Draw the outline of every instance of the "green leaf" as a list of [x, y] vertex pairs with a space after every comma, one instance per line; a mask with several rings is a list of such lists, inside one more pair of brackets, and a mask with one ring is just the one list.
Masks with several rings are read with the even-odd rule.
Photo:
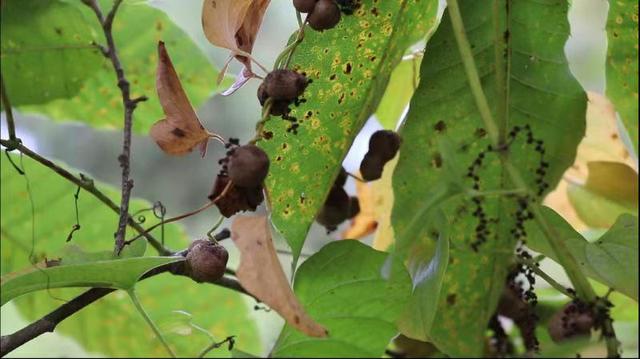
[[630, 0], [610, 0], [608, 18], [606, 27], [607, 31], [608, 45], [606, 67], [607, 82], [606, 87], [606, 96], [612, 101], [628, 132], [637, 154], [638, 149], [638, 3]]
[[[427, 44], [420, 74], [421, 82], [412, 99], [409, 113], [401, 132], [403, 144], [393, 180], [395, 198], [392, 220], [397, 246], [406, 248], [416, 241], [428, 242], [432, 236], [426, 225], [435, 208], [443, 210], [451, 225], [449, 262], [438, 302], [438, 307], [429, 336], [438, 349], [451, 356], [478, 356], [482, 354], [488, 321], [495, 311], [517, 240], [511, 232], [515, 228], [517, 203], [514, 199], [499, 195], [500, 191], [517, 190], [509, 180], [501, 159], [495, 152], [487, 152], [477, 173], [480, 193], [487, 192], [480, 203], [487, 219], [485, 228], [490, 232], [475, 252], [471, 245], [479, 243], [475, 230], [481, 223], [475, 215], [476, 205], [467, 194], [474, 184], [473, 179], [467, 176], [467, 170], [491, 142], [471, 91], [447, 10], [438, 29]], [[533, 144], [527, 144], [525, 125], [529, 125], [535, 140], [543, 140], [544, 161], [548, 163], [544, 180], [552, 189], [567, 167], [572, 164], [585, 127], [586, 96], [570, 73], [564, 53], [564, 46], [569, 34], [566, 0], [525, 1], [497, 2], [494, 7], [485, 1], [460, 1], [460, 11], [483, 90], [489, 102], [490, 110], [502, 133], [506, 135], [517, 124], [521, 130], [509, 148], [508, 158], [521, 174], [528, 187], [537, 191], [536, 172], [542, 161]]]
[[2, 277], [2, 281], [0, 305], [4, 305], [8, 301], [24, 294], [39, 290], [55, 288], [76, 287], [100, 287], [107, 288], [128, 289], [132, 288], [141, 276], [148, 271], [159, 266], [185, 259], [177, 257], [141, 257], [134, 258], [89, 262], [81, 264], [60, 265], [47, 268], [35, 268], [28, 272], [15, 275], [8, 274], [7, 278]]
[[23, 0], [6, 0], [1, 3], [1, 71], [8, 96], [13, 106], [45, 103], [54, 99], [70, 98], [79, 92], [83, 83], [99, 68], [103, 57], [91, 43], [94, 38], [90, 24], [77, 9], [70, 5], [59, 1]]
[[269, 155], [271, 162], [270, 172], [266, 181], [273, 224], [292, 248], [294, 264], [296, 262], [310, 226], [323, 203], [344, 157], [356, 135], [368, 117], [374, 112], [383, 93], [391, 73], [408, 47], [425, 36], [435, 23], [438, 1], [433, 0], [417, 1], [395, 1], [363, 2], [361, 7], [352, 16], [343, 16], [336, 28], [321, 33], [306, 28], [304, 41], [298, 47], [292, 60], [292, 68], [306, 73], [314, 81], [304, 92], [307, 102], [294, 108], [291, 114], [301, 122], [297, 135], [287, 132], [289, 122], [273, 117], [267, 122], [263, 132], [269, 139], [258, 143]]
[[[601, 238], [594, 242], [589, 242], [577, 232], [559, 215], [548, 207], [542, 207], [542, 212], [545, 217], [558, 232], [586, 275], [638, 301], [638, 218], [628, 214], [621, 215], [614, 224]], [[556, 256], [548, 244], [546, 239], [537, 227], [531, 226], [528, 230], [529, 235], [527, 244], [530, 248], [551, 258], [557, 260]]]
[[345, 240], [328, 244], [301, 265], [295, 277], [294, 290], [299, 300], [308, 314], [328, 329], [330, 335], [325, 338], [315, 338], [309, 337], [287, 325], [283, 330], [271, 354], [275, 357], [380, 357], [391, 338], [398, 333], [394, 323], [400, 314], [410, 292], [411, 286], [409, 276], [400, 262], [357, 241]]
[[610, 228], [619, 216], [624, 213], [638, 214], [638, 174], [631, 168], [625, 164], [616, 162], [597, 161], [587, 163], [588, 169], [587, 181], [583, 185], [575, 183], [570, 183], [567, 189], [568, 198], [582, 221], [592, 228]]
[[[146, 134], [153, 123], [164, 117], [155, 89], [156, 67], [157, 63], [156, 48], [159, 39], [165, 42], [183, 86], [194, 108], [199, 107], [208, 98], [220, 89], [215, 84], [218, 73], [202, 52], [192, 41], [189, 36], [173, 23], [162, 11], [149, 6], [143, 2], [125, 1], [120, 7], [115, 18], [113, 28], [114, 39], [125, 74], [131, 85], [132, 98], [145, 94], [150, 99], [138, 105], [134, 114], [133, 129], [135, 133]], [[71, 119], [84, 122], [98, 128], [122, 128], [123, 120], [122, 96], [116, 82], [114, 70], [110, 62], [103, 60], [93, 76], [84, 84], [78, 95], [71, 99], [55, 101], [43, 106], [29, 107], [28, 111], [42, 112], [56, 120], [67, 121]], [[91, 10], [80, 2], [72, 1], [92, 26], [97, 43], [105, 44], [104, 36], [95, 16]], [[105, 12], [111, 7], [112, 1], [101, 1], [102, 7]]]
[[376, 117], [385, 129], [395, 129], [396, 125], [408, 104], [419, 82], [419, 70], [422, 58], [421, 56], [415, 56], [410, 59], [404, 60], [395, 68], [391, 74], [387, 87], [375, 113]]
[[430, 332], [437, 310], [438, 298], [440, 297], [443, 280], [449, 260], [449, 249], [448, 226], [446, 219], [440, 212], [433, 219], [431, 225], [438, 225], [435, 249], [435, 253], [429, 253], [431, 248], [434, 247], [433, 240], [427, 243], [414, 242], [408, 257], [410, 271], [413, 279], [413, 292], [398, 322], [400, 330], [405, 336], [422, 341], [428, 341]]
[[[31, 268], [30, 257], [39, 262], [42, 258], [82, 261], [112, 252], [113, 248], [113, 236], [118, 220], [118, 215], [84, 191], [80, 192], [78, 204], [81, 229], [75, 232], [71, 241], [77, 247], [73, 249], [66, 248], [66, 238], [75, 221], [74, 198], [76, 187], [51, 170], [25, 157], [22, 161], [29, 180], [35, 206], [32, 217], [25, 179], [16, 172], [3, 154], [0, 159], [1, 201], [0, 262], [3, 274]], [[262, 348], [255, 322], [250, 318], [249, 309], [242, 295], [213, 285], [200, 285], [185, 277], [177, 277], [166, 273], [143, 281], [136, 285], [136, 291], [142, 304], [153, 319], [163, 317], [179, 309], [193, 314], [193, 322], [218, 338], [236, 335], [236, 345], [240, 349], [261, 354]], [[146, 324], [124, 292], [117, 291], [82, 310], [58, 325], [56, 331], [73, 338], [88, 351], [114, 357], [146, 357], [165, 356], [166, 352], [156, 340], [153, 333], [145, 329]], [[36, 320], [85, 290], [76, 288], [64, 288], [31, 293], [12, 300], [27, 321]], [[211, 338], [199, 331], [176, 333], [168, 328], [164, 335], [178, 356], [196, 356], [202, 348], [211, 343]], [[170, 224], [165, 226], [165, 240], [167, 247], [175, 249], [186, 248], [189, 243], [181, 226]], [[95, 185], [115, 202], [119, 203], [120, 191], [96, 181]], [[130, 204], [131, 213], [153, 206], [149, 202], [133, 198]], [[146, 214], [145, 228], [159, 221], [152, 215]], [[213, 351], [211, 356], [226, 356], [227, 351]], [[35, 222], [35, 235], [32, 242], [31, 230], [32, 218]], [[130, 238], [138, 234], [129, 227], [127, 233]], [[10, 155], [17, 164], [21, 162], [18, 156]], [[160, 240], [159, 229], [152, 233]], [[75, 249], [85, 252], [70, 254]]]

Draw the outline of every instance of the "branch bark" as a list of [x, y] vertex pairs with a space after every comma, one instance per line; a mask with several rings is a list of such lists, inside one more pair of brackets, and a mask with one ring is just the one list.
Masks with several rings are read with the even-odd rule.
[[[34, 322], [19, 330], [11, 334], [0, 337], [0, 357], [4, 357], [13, 350], [45, 333], [54, 331], [58, 324], [84, 308], [116, 290], [111, 288], [91, 288], [83, 293]], [[172, 263], [155, 268], [143, 275], [140, 280], [146, 279], [162, 273], [169, 272], [175, 275], [188, 276], [186, 270], [185, 261]], [[258, 302], [260, 301], [251, 294], [246, 291], [237, 280], [227, 277], [223, 277], [217, 281], [208, 283], [223, 287], [249, 296], [253, 298]]]
[[132, 127], [133, 113], [138, 103], [148, 99], [144, 96], [132, 99], [130, 95], [130, 85], [124, 73], [124, 71], [117, 53], [117, 49], [112, 34], [112, 27], [114, 18], [122, 0], [115, 0], [112, 8], [105, 18], [100, 7], [96, 0], [83, 0], [83, 2], [93, 10], [101, 25], [107, 44], [106, 48], [102, 50], [104, 56], [110, 60], [113, 66], [117, 79], [117, 83], [122, 95], [122, 100], [124, 107], [123, 152], [118, 157], [122, 171], [121, 191], [120, 216], [115, 238], [115, 247], [114, 252], [118, 255], [125, 245], [126, 226], [128, 221], [128, 214], [130, 197], [133, 186], [133, 179], [130, 179], [130, 168]]

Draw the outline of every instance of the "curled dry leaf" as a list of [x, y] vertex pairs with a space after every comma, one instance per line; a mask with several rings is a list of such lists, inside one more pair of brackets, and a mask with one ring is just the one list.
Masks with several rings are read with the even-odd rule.
[[[261, 25], [266, 10], [271, 0], [205, 0], [203, 4], [202, 19], [203, 30], [207, 38], [213, 45], [231, 50], [233, 56], [245, 66], [236, 77], [235, 83], [227, 90], [221, 93], [226, 96], [232, 94], [251, 78], [255, 76], [251, 67], [251, 54], [257, 33]], [[228, 61], [224, 67], [218, 82], [222, 80], [222, 76], [228, 65]]]
[[156, 84], [157, 93], [166, 118], [155, 123], [150, 130], [150, 135], [164, 152], [174, 155], [182, 155], [191, 151], [195, 147], [199, 145], [203, 157], [205, 152], [209, 137], [215, 136], [207, 131], [202, 125], [190, 103], [181, 85], [180, 81], [165, 47], [161, 40], [158, 44], [158, 62]]
[[263, 216], [237, 216], [232, 225], [232, 238], [241, 253], [240, 264], [236, 272], [237, 278], [245, 289], [277, 312], [291, 325], [307, 335], [315, 337], [325, 337], [329, 334], [326, 329], [314, 321], [303, 309], [293, 292], [278, 259], [273, 245], [267, 218]]

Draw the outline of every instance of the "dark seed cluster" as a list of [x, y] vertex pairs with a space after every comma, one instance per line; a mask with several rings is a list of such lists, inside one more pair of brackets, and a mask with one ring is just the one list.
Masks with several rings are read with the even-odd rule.
[[289, 115], [291, 111], [290, 105], [298, 106], [307, 101], [301, 97], [306, 88], [312, 81], [306, 77], [304, 73], [299, 73], [293, 70], [279, 69], [271, 72], [266, 76], [262, 84], [259, 86], [257, 94], [261, 106], [264, 106], [267, 100], [271, 99], [270, 115], [279, 116], [283, 119], [291, 122], [293, 124], [286, 130], [289, 132], [297, 133], [298, 124], [296, 118]]
[[[508, 150], [517, 138], [520, 133], [524, 133], [526, 137], [526, 144], [533, 146], [535, 151], [539, 153], [540, 158], [538, 166], [535, 171], [535, 178], [537, 197], [541, 197], [550, 186], [545, 180], [545, 176], [549, 167], [549, 163], [544, 160], [545, 150], [543, 141], [534, 137], [530, 126], [527, 124], [522, 127], [515, 125], [509, 133], [507, 142], [497, 148], [489, 144], [486, 149], [481, 151], [468, 168], [467, 177], [471, 178], [473, 182], [472, 188], [475, 190], [480, 190], [480, 179], [478, 172], [482, 165], [488, 153], [493, 152], [500, 152]], [[524, 242], [526, 237], [526, 233], [524, 225], [527, 220], [533, 219], [533, 214], [529, 208], [530, 196], [517, 196], [517, 200], [518, 206], [515, 213], [515, 225], [510, 231], [513, 236]], [[475, 229], [475, 239], [471, 244], [472, 249], [477, 252], [479, 248], [487, 239], [489, 234], [488, 223], [485, 212], [482, 205], [484, 198], [476, 196], [473, 200], [475, 207], [474, 216], [478, 217], [479, 223]]]
[[360, 165], [360, 171], [363, 179], [367, 181], [377, 180], [381, 177], [384, 165], [395, 156], [401, 144], [401, 138], [396, 132], [388, 130], [379, 130], [372, 135], [369, 141], [369, 148]]
[[595, 315], [594, 306], [586, 303], [578, 299], [575, 299], [568, 303], [560, 310], [553, 315], [548, 324], [548, 330], [551, 337], [554, 342], [560, 342], [573, 337], [590, 335], [591, 330], [595, 325]]
[[186, 264], [187, 272], [191, 278], [198, 282], [210, 282], [218, 280], [223, 276], [228, 260], [228, 253], [224, 247], [204, 239], [194, 241], [190, 244], [186, 257]]
[[316, 221], [327, 229], [327, 233], [334, 231], [337, 227], [339, 225], [346, 220], [352, 218], [360, 212], [359, 202], [357, 197], [349, 197], [343, 187], [346, 182], [347, 174], [343, 167], [341, 170], [333, 185], [327, 198], [323, 206], [318, 213], [316, 217]]
[[317, 31], [322, 31], [334, 28], [339, 22], [341, 18], [341, 12], [347, 15], [352, 14], [358, 5], [355, 0], [293, 0], [294, 7], [301, 13], [309, 13], [306, 20], [311, 28]]
[[[535, 274], [532, 269], [525, 265], [517, 265], [514, 270], [510, 272], [507, 278], [507, 289], [519, 300], [524, 304], [526, 309], [521, 311], [514, 321], [519, 328], [525, 345], [528, 351], [538, 351], [539, 347], [539, 343], [535, 334], [535, 328], [539, 317], [535, 314], [534, 309], [537, 304], [538, 300], [535, 290]], [[524, 259], [531, 259], [531, 255], [520, 246], [517, 250], [517, 255]], [[538, 266], [538, 262], [534, 265]]]
[[237, 139], [229, 139], [227, 156], [219, 161], [222, 166], [221, 170], [216, 179], [212, 193], [207, 197], [212, 201], [217, 199], [216, 204], [221, 214], [227, 218], [238, 212], [247, 210], [254, 211], [263, 200], [262, 184], [268, 173], [269, 167], [269, 158], [263, 150], [253, 144], [239, 146]]

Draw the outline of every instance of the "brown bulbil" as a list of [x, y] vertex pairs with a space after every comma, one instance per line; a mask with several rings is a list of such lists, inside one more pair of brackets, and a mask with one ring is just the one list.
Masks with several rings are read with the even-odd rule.
[[341, 19], [341, 13], [337, 3], [333, 0], [318, 0], [312, 12], [308, 15], [307, 20], [309, 24], [314, 30], [323, 31], [335, 27]]
[[334, 186], [328, 196], [323, 206], [316, 217], [317, 222], [325, 227], [329, 231], [335, 230], [339, 224], [349, 218], [349, 204], [350, 200], [349, 197], [343, 188]]
[[236, 186], [243, 187], [255, 187], [260, 186], [268, 174], [269, 166], [269, 159], [265, 152], [257, 146], [249, 144], [235, 148], [229, 157], [228, 168], [228, 173], [229, 177]]
[[[227, 192], [226, 194], [217, 200], [216, 205], [220, 212], [224, 217], [228, 218], [237, 213], [243, 211], [255, 211], [257, 207], [264, 199], [262, 188], [261, 186], [253, 187], [244, 187], [232, 186]], [[207, 197], [212, 201], [220, 196], [229, 182], [229, 177], [224, 174], [219, 174], [216, 179], [212, 193]]]
[[387, 161], [393, 158], [399, 149], [401, 142], [401, 138], [396, 132], [389, 130], [379, 130], [374, 133], [371, 137], [369, 143], [369, 153], [375, 154], [386, 162]]
[[363, 159], [360, 165], [360, 170], [362, 177], [365, 181], [371, 181], [376, 180], [381, 178], [382, 173], [385, 162], [380, 157], [367, 153]]
[[594, 325], [594, 314], [591, 308], [583, 303], [574, 301], [567, 304], [560, 310], [553, 315], [548, 324], [548, 330], [551, 337], [554, 342], [560, 342], [567, 339], [578, 336], [585, 336], [590, 335], [591, 329]]
[[283, 69], [279, 69], [271, 72], [266, 76], [263, 83], [265, 87], [263, 90], [267, 97], [271, 98], [275, 101], [279, 100], [292, 101], [299, 97], [304, 91], [308, 83], [307, 77], [292, 70]]
[[186, 257], [187, 270], [191, 278], [198, 282], [210, 282], [218, 280], [223, 276], [228, 260], [228, 253], [224, 247], [206, 240], [196, 240], [189, 246], [189, 250]]
[[317, 0], [293, 0], [293, 4], [297, 11], [298, 11], [302, 13], [307, 13], [312, 12], [316, 4]]

